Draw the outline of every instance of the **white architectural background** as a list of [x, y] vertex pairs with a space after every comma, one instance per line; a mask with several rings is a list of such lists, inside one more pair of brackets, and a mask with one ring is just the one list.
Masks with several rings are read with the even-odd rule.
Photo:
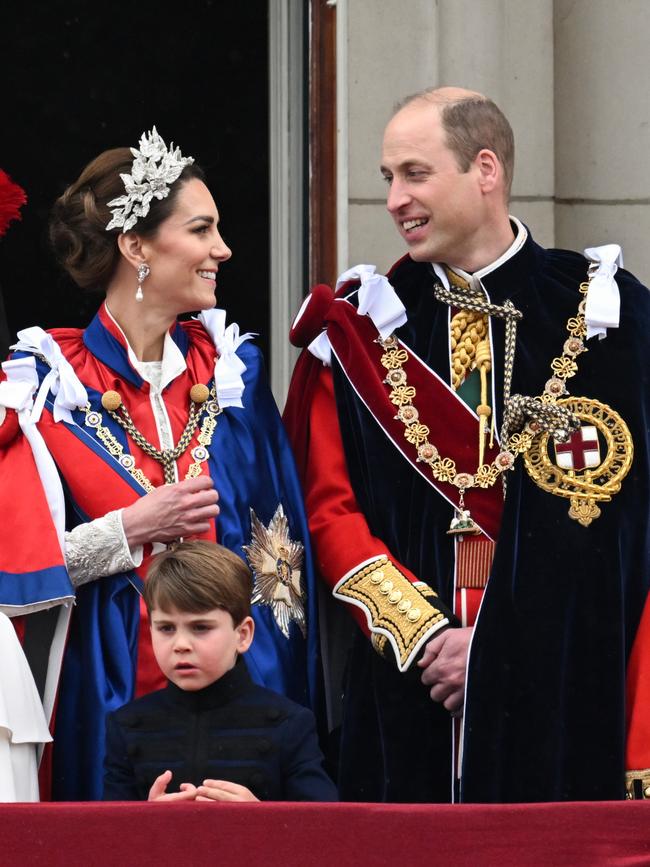
[[527, 223], [540, 244], [576, 249], [613, 241], [622, 244], [626, 266], [647, 284], [650, 278], [650, 0], [337, 0], [338, 32], [339, 164], [339, 269], [360, 262], [371, 262], [383, 271], [405, 251], [384, 206], [385, 189], [378, 170], [382, 132], [397, 99], [426, 87], [453, 84], [478, 90], [492, 97], [508, 116], [516, 133], [517, 159], [511, 211]]

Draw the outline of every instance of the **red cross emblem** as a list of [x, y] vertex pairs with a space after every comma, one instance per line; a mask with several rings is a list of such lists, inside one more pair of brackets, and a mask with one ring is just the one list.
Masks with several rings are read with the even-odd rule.
[[570, 438], [566, 443], [555, 443], [556, 461], [557, 465], [563, 469], [580, 470], [599, 466], [601, 462], [599, 444], [596, 427], [592, 425], [581, 426]]

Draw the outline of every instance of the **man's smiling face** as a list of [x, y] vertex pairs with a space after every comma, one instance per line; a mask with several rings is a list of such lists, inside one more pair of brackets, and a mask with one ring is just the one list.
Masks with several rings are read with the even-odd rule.
[[388, 184], [387, 207], [414, 260], [442, 262], [462, 267], [470, 257], [484, 220], [484, 205], [480, 183], [480, 169], [474, 161], [465, 173], [460, 169], [455, 153], [448, 148], [438, 106], [424, 101], [417, 101], [409, 104], [395, 115], [386, 128], [383, 144], [381, 171]]

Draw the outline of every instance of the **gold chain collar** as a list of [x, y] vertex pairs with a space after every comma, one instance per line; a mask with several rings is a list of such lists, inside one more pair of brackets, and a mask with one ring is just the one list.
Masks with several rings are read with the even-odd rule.
[[[415, 405], [416, 388], [409, 384], [404, 366], [409, 357], [408, 351], [402, 347], [394, 334], [377, 340], [384, 350], [380, 363], [388, 372], [383, 382], [390, 387], [389, 399], [399, 410], [394, 418], [404, 424], [403, 436], [417, 449], [417, 461], [428, 464], [435, 481], [452, 483], [459, 491], [459, 506], [450, 528], [450, 533], [473, 533], [481, 532], [464, 506], [464, 493], [471, 488], [488, 488], [495, 484], [500, 475], [513, 467], [517, 456], [528, 451], [537, 435], [545, 431], [562, 443], [581, 425], [568, 409], [558, 404], [558, 399], [567, 393], [566, 381], [578, 371], [576, 357], [587, 350], [584, 341], [586, 330], [584, 315], [586, 300], [584, 296], [579, 303], [577, 315], [569, 319], [567, 325], [569, 336], [563, 346], [563, 353], [551, 361], [552, 376], [545, 384], [544, 392], [534, 399], [509, 394], [514, 359], [515, 335], [511, 333], [506, 339], [505, 371], [507, 382], [504, 388], [505, 409], [501, 440], [502, 450], [491, 463], [479, 465], [474, 473], [458, 472], [454, 459], [440, 456], [438, 449], [429, 439], [430, 429], [420, 421], [418, 410]], [[446, 290], [437, 283], [434, 289], [437, 299], [457, 306], [468, 301], [470, 309], [503, 316], [508, 323], [522, 317], [509, 301], [497, 312], [492, 304], [480, 301], [459, 289], [463, 296], [459, 298], [458, 289]], [[578, 291], [586, 297], [590, 281], [581, 283]]]
[[[187, 423], [177, 445], [172, 449], [161, 450], [150, 444], [135, 426], [118, 392], [108, 391], [102, 395], [102, 406], [129, 435], [142, 451], [162, 465], [166, 485], [175, 482], [174, 463], [187, 449], [200, 421], [201, 425], [197, 445], [190, 451], [194, 462], [189, 466], [185, 479], [194, 478], [202, 473], [202, 464], [209, 459], [209, 449], [217, 423], [217, 417], [222, 411], [217, 401], [214, 386], [210, 389], [202, 384], [195, 384], [190, 391], [190, 410]], [[154, 491], [154, 486], [141, 469], [136, 466], [134, 456], [125, 453], [122, 445], [105, 424], [101, 413], [92, 409], [89, 404], [83, 409], [87, 426], [95, 429], [97, 437], [111, 454], [147, 492]]]

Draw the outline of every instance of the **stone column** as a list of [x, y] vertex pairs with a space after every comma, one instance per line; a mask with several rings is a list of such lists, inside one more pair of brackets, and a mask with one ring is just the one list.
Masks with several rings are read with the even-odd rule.
[[579, 250], [587, 246], [611, 242], [621, 243], [626, 266], [647, 283], [650, 276], [650, 66], [648, 62], [648, 45], [650, 33], [650, 10], [646, 0], [627, 0], [613, 3], [609, 0], [555, 0], [555, 13], [556, 245]]
[[[348, 239], [347, 260], [340, 261], [340, 268], [363, 262], [376, 264], [379, 270], [384, 270], [404, 253], [404, 246], [385, 208], [386, 187], [379, 171], [383, 130], [397, 101], [406, 95], [438, 83], [437, 45], [439, 40], [437, 3], [426, 0], [345, 0], [338, 0], [338, 16], [347, 13], [347, 141], [341, 144], [347, 146], [348, 198], [340, 206], [347, 207]], [[339, 244], [341, 252], [345, 255], [345, 244]], [[346, 161], [346, 156], [339, 150], [339, 157]]]
[[343, 255], [341, 267], [368, 261], [384, 271], [405, 249], [385, 210], [385, 188], [379, 174], [382, 131], [395, 103], [406, 95], [433, 86], [453, 84], [483, 91], [498, 103], [512, 123], [518, 145], [512, 211], [530, 225], [541, 244], [553, 244], [553, 201], [554, 165], [552, 0], [437, 0], [382, 0], [380, 15], [376, 0], [338, 0], [338, 16], [345, 16], [346, 40], [340, 51], [339, 63], [347, 123], [339, 155], [348, 169], [342, 186], [342, 225], [347, 227], [346, 238], [339, 245]]

